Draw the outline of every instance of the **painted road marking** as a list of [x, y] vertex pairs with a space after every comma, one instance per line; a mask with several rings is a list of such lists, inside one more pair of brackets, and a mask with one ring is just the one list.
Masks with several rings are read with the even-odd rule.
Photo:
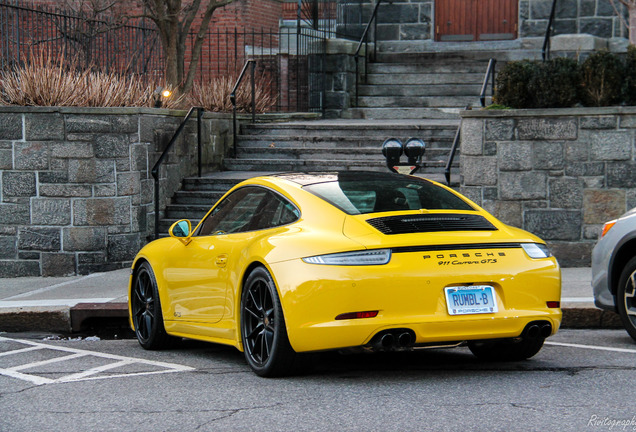
[[[0, 357], [4, 357], [29, 352], [36, 352], [40, 350], [51, 350], [70, 354], [50, 359], [28, 363], [6, 368], [0, 368], [0, 375], [3, 375], [27, 381], [37, 385], [61, 383], [126, 377], [191, 371], [196, 370], [189, 366], [122, 356], [73, 348], [50, 345], [32, 341], [0, 337], [0, 342], [9, 341], [27, 345], [27, 347], [3, 352], [0, 353]], [[111, 360], [112, 362], [82, 371], [66, 375], [53, 379], [27, 372], [30, 369], [55, 363], [90, 357]], [[105, 375], [98, 375], [110, 370], [136, 364], [160, 368], [157, 370], [144, 372], [120, 373]]]
[[556, 342], [545, 342], [546, 345], [560, 346], [577, 348], [586, 349], [608, 351], [615, 352], [628, 353], [632, 353], [636, 354], [636, 349], [615, 348], [611, 347], [607, 347], [588, 345], [577, 344]]

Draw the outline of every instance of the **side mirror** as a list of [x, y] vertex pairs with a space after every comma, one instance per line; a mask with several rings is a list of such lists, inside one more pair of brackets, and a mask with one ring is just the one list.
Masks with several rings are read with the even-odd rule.
[[176, 238], [183, 242], [186, 246], [190, 241], [191, 229], [192, 229], [190, 220], [180, 220], [176, 222], [170, 227], [169, 232], [170, 237]]

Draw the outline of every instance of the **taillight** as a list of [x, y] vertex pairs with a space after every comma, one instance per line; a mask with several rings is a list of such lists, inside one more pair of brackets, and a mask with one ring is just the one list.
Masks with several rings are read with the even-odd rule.
[[358, 312], [344, 313], [337, 316], [336, 316], [335, 320], [345, 320], [354, 319], [369, 318], [373, 318], [377, 316], [379, 312], [380, 311], [361, 311], [363, 312]]

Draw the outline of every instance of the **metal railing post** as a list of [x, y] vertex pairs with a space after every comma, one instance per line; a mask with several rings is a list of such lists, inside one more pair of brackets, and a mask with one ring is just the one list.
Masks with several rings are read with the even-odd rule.
[[550, 59], [550, 55], [551, 35], [553, 23], [555, 15], [556, 7], [557, 0], [553, 0], [551, 11], [547, 27], [543, 45], [542, 50], [542, 58], [544, 62]]
[[251, 63], [251, 94], [252, 116], [252, 123], [256, 123], [256, 110], [255, 95], [256, 91], [255, 82], [255, 63], [253, 60]]

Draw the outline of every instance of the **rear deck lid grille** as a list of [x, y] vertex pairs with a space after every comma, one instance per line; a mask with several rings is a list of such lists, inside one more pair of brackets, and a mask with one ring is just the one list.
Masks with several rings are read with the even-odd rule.
[[429, 232], [458, 231], [497, 231], [496, 227], [481, 215], [465, 214], [426, 214], [422, 215], [394, 216], [368, 219], [367, 222], [382, 233], [387, 235]]

